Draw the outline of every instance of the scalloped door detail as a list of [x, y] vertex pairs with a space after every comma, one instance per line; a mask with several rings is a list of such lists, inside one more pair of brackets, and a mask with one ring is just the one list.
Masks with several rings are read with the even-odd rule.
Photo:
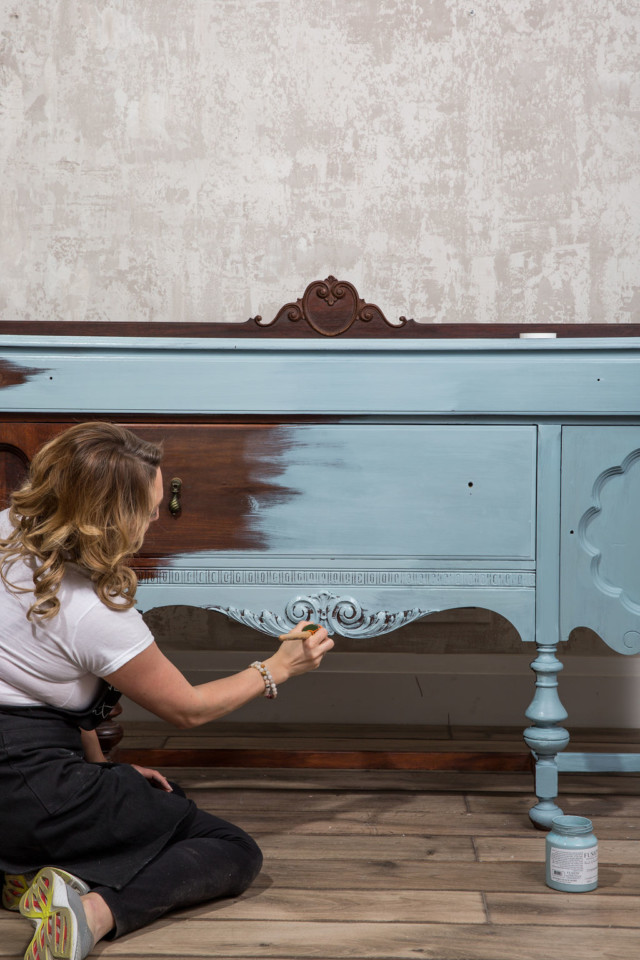
[[576, 626], [586, 626], [598, 633], [609, 646], [621, 653], [640, 653], [640, 427], [623, 426], [599, 427], [564, 427], [562, 462], [561, 609], [563, 636]]

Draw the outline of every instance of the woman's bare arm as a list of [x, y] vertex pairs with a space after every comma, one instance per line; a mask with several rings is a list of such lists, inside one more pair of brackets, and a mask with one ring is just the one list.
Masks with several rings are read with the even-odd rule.
[[[154, 643], [125, 665], [103, 678], [133, 701], [162, 719], [184, 729], [197, 726], [225, 715], [265, 693], [264, 680], [253, 666], [231, 676], [193, 686]], [[333, 641], [322, 627], [309, 637], [301, 631], [305, 624], [301, 624], [287, 635], [288, 642], [283, 643], [273, 656], [264, 661], [277, 685], [290, 678], [318, 667], [324, 654], [333, 647]]]

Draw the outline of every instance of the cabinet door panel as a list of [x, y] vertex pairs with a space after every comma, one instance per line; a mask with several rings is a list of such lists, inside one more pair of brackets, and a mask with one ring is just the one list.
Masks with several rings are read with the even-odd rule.
[[562, 630], [565, 637], [575, 626], [587, 626], [594, 630], [614, 649], [622, 653], [640, 652], [640, 426], [576, 426], [563, 428], [562, 456], [561, 610]]

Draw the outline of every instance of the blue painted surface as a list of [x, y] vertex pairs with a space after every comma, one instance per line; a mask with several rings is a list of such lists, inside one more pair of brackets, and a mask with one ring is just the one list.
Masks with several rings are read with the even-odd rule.
[[562, 446], [563, 517], [561, 538], [563, 598], [561, 613], [563, 638], [576, 626], [586, 626], [598, 633], [617, 652], [627, 654], [640, 652], [640, 523], [638, 519], [640, 500], [640, 425], [605, 426], [564, 426]]
[[535, 560], [535, 428], [531, 426], [342, 424], [294, 424], [278, 427], [278, 444], [269, 436], [269, 451], [259, 451], [262, 466], [277, 472], [277, 485], [287, 492], [268, 500], [252, 500], [250, 522], [272, 554], [299, 552], [301, 539], [306, 545], [302, 551], [316, 556], [332, 555], [492, 558]]
[[48, 338], [5, 336], [0, 339], [1, 355], [21, 366], [40, 369], [26, 384], [4, 388], [1, 409], [20, 411], [78, 411], [80, 397], [86, 397], [84, 408], [97, 412], [198, 413], [204, 409], [218, 413], [321, 414], [526, 414], [625, 415], [640, 408], [638, 377], [640, 339], [527, 341], [511, 340], [430, 341], [322, 342], [184, 340], [177, 351], [175, 341], [154, 339]]
[[640, 339], [514, 341], [510, 340], [358, 341], [190, 340], [3, 337], [0, 341], [0, 358], [25, 371], [23, 383], [0, 387], [0, 410], [12, 413], [124, 414], [134, 423], [137, 415], [259, 416], [275, 423], [285, 442], [269, 456], [283, 494], [263, 500], [247, 497], [246, 522], [261, 548], [225, 552], [181, 553], [178, 536], [175, 551], [139, 588], [141, 607], [183, 602], [212, 607], [270, 633], [307, 612], [337, 633], [367, 639], [435, 610], [474, 605], [494, 610], [511, 620], [524, 641], [537, 644], [532, 667], [536, 680], [525, 739], [535, 755], [537, 804], [530, 813], [536, 825], [548, 827], [560, 810], [556, 803], [559, 769], [598, 770], [604, 761], [591, 754], [561, 756], [569, 741], [558, 684], [560, 643], [575, 626], [590, 626], [616, 651], [627, 654], [640, 651]]
[[557, 761], [559, 772], [576, 773], [618, 773], [622, 774], [633, 773], [640, 773], [640, 755], [630, 753], [626, 754], [616, 753], [582, 753], [569, 751], [558, 755]]

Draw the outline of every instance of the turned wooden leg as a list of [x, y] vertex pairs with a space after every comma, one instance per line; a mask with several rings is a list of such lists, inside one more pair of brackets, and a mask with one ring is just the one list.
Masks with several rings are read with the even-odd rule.
[[536, 694], [525, 715], [535, 724], [524, 731], [524, 739], [535, 756], [535, 786], [538, 803], [530, 810], [529, 815], [534, 825], [542, 829], [550, 829], [552, 819], [562, 814], [562, 809], [555, 803], [558, 793], [558, 777], [557, 754], [569, 744], [569, 733], [558, 724], [567, 718], [567, 713], [559, 698], [557, 690], [557, 675], [562, 669], [562, 664], [556, 656], [556, 644], [538, 644], [538, 656], [531, 666], [536, 675]]

